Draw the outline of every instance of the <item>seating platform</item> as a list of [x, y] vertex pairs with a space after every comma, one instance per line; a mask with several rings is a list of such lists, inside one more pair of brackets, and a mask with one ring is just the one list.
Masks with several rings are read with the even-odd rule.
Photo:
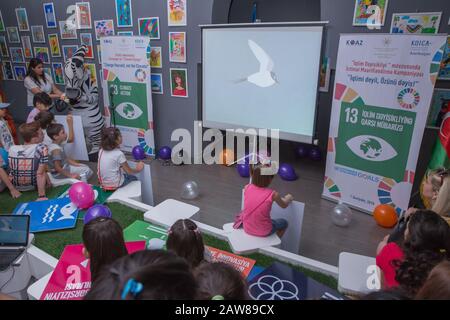
[[[374, 284], [369, 277], [374, 276], [378, 276], [378, 283], [379, 285], [380, 273], [378, 266], [377, 268], [375, 258], [351, 253], [343, 252], [339, 256], [339, 264], [338, 268], [339, 272], [338, 279], [338, 291], [344, 294], [358, 297], [363, 296], [371, 292], [380, 290], [377, 288], [371, 288]], [[378, 274], [373, 276], [375, 269]]]
[[114, 202], [114, 200], [121, 198], [125, 198], [130, 199], [141, 202], [142, 200], [141, 182], [139, 181], [133, 181], [127, 185], [118, 189], [108, 198], [108, 202]]
[[200, 210], [198, 207], [182, 202], [173, 199], [169, 199], [162, 202], [148, 211], [144, 215], [144, 220], [158, 225], [161, 225], [167, 228], [171, 227], [177, 220], [182, 219], [189, 219], [194, 215]]

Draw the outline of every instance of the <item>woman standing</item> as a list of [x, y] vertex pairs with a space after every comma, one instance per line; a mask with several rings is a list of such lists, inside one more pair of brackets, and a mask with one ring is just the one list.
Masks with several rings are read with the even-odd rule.
[[24, 81], [24, 85], [27, 90], [27, 106], [29, 107], [29, 111], [31, 111], [33, 107], [33, 99], [34, 95], [38, 93], [43, 92], [47, 93], [53, 99], [59, 99], [64, 100], [65, 96], [63, 92], [58, 89], [53, 82], [52, 78], [44, 72], [43, 63], [40, 59], [34, 58], [30, 60], [30, 61], [27, 73]]

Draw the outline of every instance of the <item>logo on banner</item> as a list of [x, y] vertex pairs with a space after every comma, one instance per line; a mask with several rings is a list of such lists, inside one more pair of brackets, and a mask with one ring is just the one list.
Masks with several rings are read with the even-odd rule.
[[362, 46], [364, 42], [362, 41], [364, 40], [357, 40], [351, 39], [353, 40], [347, 40], [346, 43], [347, 46]]
[[297, 286], [292, 282], [287, 280], [283, 280], [277, 277], [271, 275], [267, 275], [261, 277], [254, 283], [249, 287], [249, 295], [255, 300], [299, 300], [299, 290]]
[[418, 106], [419, 103], [421, 98], [420, 95], [415, 89], [411, 88], [406, 88], [399, 92], [397, 99], [400, 106], [405, 109], [412, 109]]
[[391, 159], [398, 155], [393, 147], [389, 143], [382, 139], [374, 136], [362, 135], [353, 138], [347, 141], [347, 145], [352, 152], [361, 158], [371, 161], [386, 161]]
[[136, 79], [140, 82], [144, 82], [146, 78], [146, 72], [142, 69], [138, 69], [137, 71], [136, 69], [135, 75]]
[[116, 109], [117, 113], [124, 118], [128, 119], [129, 120], [134, 120], [139, 118], [142, 114], [142, 113], [141, 109], [134, 104], [132, 103], [124, 102], [126, 103], [121, 103]]

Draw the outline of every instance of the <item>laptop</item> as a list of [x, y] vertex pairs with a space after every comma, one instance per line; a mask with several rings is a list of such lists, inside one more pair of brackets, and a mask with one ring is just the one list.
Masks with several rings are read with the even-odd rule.
[[21, 255], [27, 248], [29, 237], [29, 233], [30, 215], [0, 215], [0, 272], [8, 269]]

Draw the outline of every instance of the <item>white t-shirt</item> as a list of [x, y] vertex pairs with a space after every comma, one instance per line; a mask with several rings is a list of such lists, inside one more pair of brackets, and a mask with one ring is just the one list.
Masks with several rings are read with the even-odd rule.
[[53, 81], [51, 77], [48, 74], [44, 73], [47, 83], [45, 84], [41, 79], [39, 85], [29, 76], [25, 78], [24, 83], [24, 85], [27, 90], [27, 105], [29, 106], [33, 106], [33, 101], [34, 95], [31, 90], [35, 88], [39, 88], [42, 91], [48, 94], [52, 94], [53, 85]]
[[46, 130], [46, 129], [41, 130], [43, 131], [44, 138], [43, 143], [49, 147], [52, 143], [53, 145], [53, 142], [51, 138], [47, 135]]
[[101, 149], [99, 153], [98, 166], [99, 181], [100, 181], [102, 187], [106, 189], [115, 189], [119, 187], [123, 184], [125, 178], [123, 168], [122, 170], [121, 165], [127, 161], [123, 152], [119, 149], [115, 149], [110, 151], [106, 151]]

